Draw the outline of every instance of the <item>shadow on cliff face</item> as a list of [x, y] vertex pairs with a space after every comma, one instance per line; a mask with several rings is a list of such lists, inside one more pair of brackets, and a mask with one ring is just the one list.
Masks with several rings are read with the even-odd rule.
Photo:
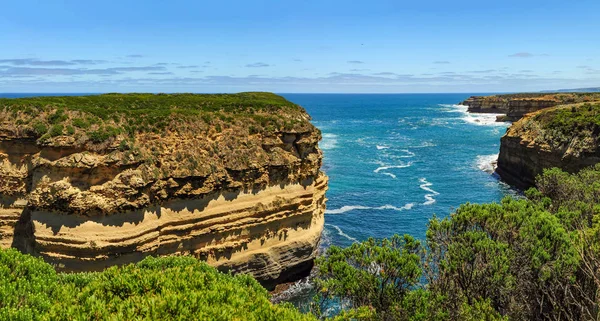
[[22, 212], [15, 226], [14, 231], [11, 247], [16, 249], [23, 253], [28, 254], [33, 254], [35, 245], [35, 237], [31, 220], [31, 213], [29, 209], [25, 208]]
[[[209, 206], [211, 202], [215, 201], [222, 197], [226, 201], [231, 202], [235, 201], [242, 193], [250, 193], [254, 195], [264, 191], [268, 188], [278, 186], [282, 189], [293, 182], [283, 182], [267, 186], [239, 189], [241, 190], [228, 190], [221, 192], [216, 192], [210, 193], [200, 198], [178, 198], [169, 200], [143, 209], [125, 212], [121, 212], [112, 214], [101, 214], [89, 216], [59, 213], [42, 210], [32, 210], [29, 216], [36, 221], [49, 227], [52, 231], [54, 235], [57, 235], [63, 227], [70, 228], [75, 228], [87, 222], [93, 222], [105, 226], [110, 226], [121, 227], [126, 224], [139, 224], [145, 219], [146, 215], [154, 215], [159, 219], [162, 215], [163, 208], [176, 212], [188, 211], [191, 212], [202, 212]], [[296, 183], [301, 184], [305, 189], [314, 183], [314, 178], [308, 178]]]

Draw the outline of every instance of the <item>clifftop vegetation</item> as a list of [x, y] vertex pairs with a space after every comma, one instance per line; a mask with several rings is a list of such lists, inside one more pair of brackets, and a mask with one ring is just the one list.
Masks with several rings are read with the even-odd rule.
[[488, 100], [493, 101], [500, 101], [507, 102], [511, 100], [538, 100], [553, 101], [559, 104], [570, 104], [575, 103], [596, 101], [600, 100], [600, 93], [596, 92], [582, 92], [584, 93], [575, 92], [573, 93], [523, 93], [505, 94], [485, 96], [477, 96], [477, 98], [484, 101]]
[[598, 133], [600, 130], [600, 102], [592, 102], [558, 106], [541, 110], [529, 117], [522, 120], [509, 128], [509, 135], [518, 135], [535, 142], [539, 145], [547, 145], [554, 149], [568, 149], [572, 153], [577, 153], [585, 151], [593, 151], [597, 149]]
[[251, 132], [286, 130], [300, 130], [307, 125], [308, 118], [303, 108], [275, 94], [262, 92], [249, 92], [236, 94], [109, 94], [85, 96], [41, 97], [10, 99], [0, 99], [0, 111], [3, 121], [0, 127], [0, 133], [7, 132], [17, 136], [35, 137], [40, 143], [61, 145], [65, 137], [75, 137], [79, 146], [86, 143], [99, 144], [120, 136], [133, 137], [140, 133], [160, 133], [166, 130], [173, 131], [181, 131], [197, 129], [207, 125], [219, 129], [241, 123], [249, 123]]

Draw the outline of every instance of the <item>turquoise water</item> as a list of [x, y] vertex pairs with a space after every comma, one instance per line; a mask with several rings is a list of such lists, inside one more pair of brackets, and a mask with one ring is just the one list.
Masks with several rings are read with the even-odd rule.
[[507, 124], [495, 122], [495, 115], [481, 115], [467, 114], [466, 109], [455, 104], [469, 97], [469, 94], [401, 94], [397, 95], [297, 94], [283, 94], [286, 98], [305, 107], [313, 119], [313, 123], [322, 131], [323, 139], [320, 145], [324, 153], [323, 169], [330, 179], [329, 184], [325, 231], [323, 237], [323, 248], [332, 245], [348, 246], [353, 242], [373, 237], [382, 238], [396, 234], [411, 234], [419, 238], [424, 238], [428, 221], [434, 214], [443, 217], [448, 215], [462, 203], [496, 202], [512, 191], [492, 175], [492, 162], [498, 155], [500, 138], [505, 132]]

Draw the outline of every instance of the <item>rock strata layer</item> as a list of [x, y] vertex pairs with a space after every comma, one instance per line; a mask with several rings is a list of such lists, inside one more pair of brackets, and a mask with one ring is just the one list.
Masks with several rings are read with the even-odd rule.
[[[223, 270], [251, 274], [268, 287], [305, 275], [311, 268], [323, 227], [327, 178], [320, 170], [322, 154], [317, 145], [321, 135], [303, 109], [275, 95], [264, 93], [212, 96], [199, 95], [106, 95], [75, 98], [55, 98], [12, 100], [0, 100], [0, 247], [18, 247], [23, 252], [41, 256], [62, 270], [77, 271], [99, 270], [112, 265], [136, 262], [150, 255], [192, 255]], [[102, 114], [110, 104], [122, 104], [125, 108]], [[155, 110], [148, 105], [161, 107], [160, 113], [152, 114]], [[131, 115], [145, 119], [138, 122]], [[29, 116], [33, 109], [37, 117]], [[145, 109], [136, 114], [141, 105]]]

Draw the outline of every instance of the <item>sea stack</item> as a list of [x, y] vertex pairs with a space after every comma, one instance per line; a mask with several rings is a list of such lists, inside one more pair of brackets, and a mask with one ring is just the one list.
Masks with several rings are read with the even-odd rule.
[[317, 145], [321, 137], [320, 131], [311, 124], [309, 115], [301, 107], [271, 93], [243, 93], [230, 95], [158, 94], [114, 94], [74, 97], [46, 97], [0, 100], [0, 247], [15, 247], [26, 253], [40, 256], [61, 270], [91, 271], [142, 260], [145, 256], [192, 255], [222, 270], [251, 274], [268, 287], [306, 275], [311, 268], [323, 227], [327, 178], [321, 171], [322, 153]]

